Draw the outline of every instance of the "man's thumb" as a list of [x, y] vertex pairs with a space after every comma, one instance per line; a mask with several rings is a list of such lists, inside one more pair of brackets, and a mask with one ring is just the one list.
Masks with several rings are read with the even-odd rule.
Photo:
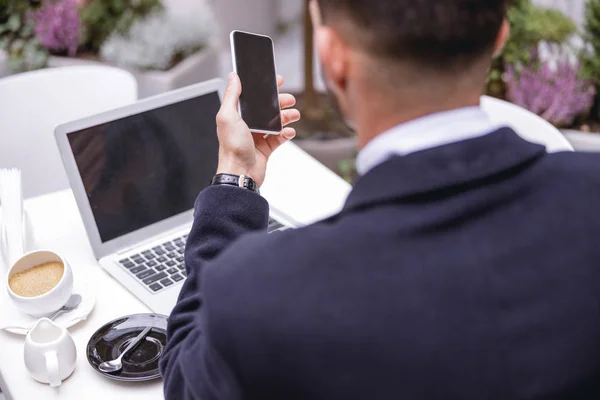
[[238, 104], [242, 89], [241, 84], [239, 77], [236, 73], [233, 72], [229, 74], [228, 83], [224, 95], [223, 101], [223, 105], [228, 108], [233, 108], [237, 110]]

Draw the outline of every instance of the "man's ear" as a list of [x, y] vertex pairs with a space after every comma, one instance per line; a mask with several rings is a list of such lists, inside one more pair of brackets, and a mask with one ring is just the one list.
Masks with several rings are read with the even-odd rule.
[[346, 45], [335, 30], [332, 27], [326, 26], [315, 27], [315, 44], [318, 55], [323, 67], [326, 71], [327, 75], [333, 82], [330, 82], [339, 86], [344, 86], [345, 82], [348, 64], [348, 49]]
[[310, 0], [309, 3], [309, 10], [313, 25], [316, 27], [318, 27], [322, 25], [322, 17], [320, 9], [317, 0]]
[[510, 37], [510, 33], [511, 29], [509, 21], [505, 17], [502, 24], [497, 37], [494, 49], [494, 56], [497, 56], [501, 54], [505, 45]]

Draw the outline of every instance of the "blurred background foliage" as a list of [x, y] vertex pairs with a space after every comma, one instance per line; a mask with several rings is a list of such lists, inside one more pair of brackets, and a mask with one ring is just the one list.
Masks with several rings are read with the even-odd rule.
[[506, 98], [506, 87], [503, 77], [507, 64], [515, 66], [518, 70], [520, 66], [527, 65], [531, 60], [531, 49], [542, 41], [554, 43], [563, 43], [578, 30], [576, 23], [558, 10], [544, 8], [534, 5], [531, 0], [515, 0], [506, 14], [511, 27], [510, 37], [503, 50], [495, 59], [490, 72], [487, 91], [489, 95], [500, 98]]
[[4, 50], [8, 55], [8, 65], [10, 69], [17, 70], [34, 69], [41, 68], [47, 64], [48, 52], [42, 46], [40, 41], [35, 34], [35, 28], [33, 20], [29, 17], [30, 13], [39, 9], [42, 5], [42, 1], [38, 0], [0, 0], [0, 50]]
[[88, 51], [97, 52], [105, 41], [113, 32], [126, 33], [135, 21], [163, 8], [162, 4], [160, 0], [90, 0], [81, 4], [82, 36], [82, 47]]

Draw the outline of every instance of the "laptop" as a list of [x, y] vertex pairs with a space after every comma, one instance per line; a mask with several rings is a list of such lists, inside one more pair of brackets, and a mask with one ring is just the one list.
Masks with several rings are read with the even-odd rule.
[[[217, 79], [143, 100], [131, 105], [59, 126], [55, 132], [60, 153], [95, 256], [103, 268], [154, 312], [169, 315], [177, 300], [181, 286], [186, 278], [184, 251], [186, 240], [193, 221], [193, 206], [198, 193], [207, 186], [217, 169], [218, 145], [215, 117], [220, 107], [224, 83]], [[269, 232], [295, 227], [292, 220], [271, 208]]]

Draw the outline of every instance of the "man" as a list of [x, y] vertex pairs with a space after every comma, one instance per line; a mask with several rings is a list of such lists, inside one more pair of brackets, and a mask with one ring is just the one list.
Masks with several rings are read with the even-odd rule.
[[[320, 0], [311, 4], [317, 47], [328, 86], [344, 117], [356, 127], [360, 146], [358, 167], [361, 177], [340, 214], [310, 227], [267, 235], [268, 204], [252, 190], [224, 185], [211, 186], [199, 195], [186, 253], [189, 276], [169, 322], [168, 341], [161, 363], [167, 399], [369, 399], [600, 399], [600, 245], [600, 159], [594, 155], [567, 153], [548, 155], [543, 147], [526, 142], [509, 129], [494, 127], [478, 106], [490, 61], [508, 37], [505, 0]], [[280, 138], [253, 137], [235, 109], [242, 85], [233, 74], [217, 121], [221, 145], [219, 173], [250, 177], [260, 185], [270, 153], [295, 133], [288, 127]], [[288, 123], [300, 117], [294, 109], [283, 114]], [[292, 106], [293, 98], [282, 96], [282, 107]]]

